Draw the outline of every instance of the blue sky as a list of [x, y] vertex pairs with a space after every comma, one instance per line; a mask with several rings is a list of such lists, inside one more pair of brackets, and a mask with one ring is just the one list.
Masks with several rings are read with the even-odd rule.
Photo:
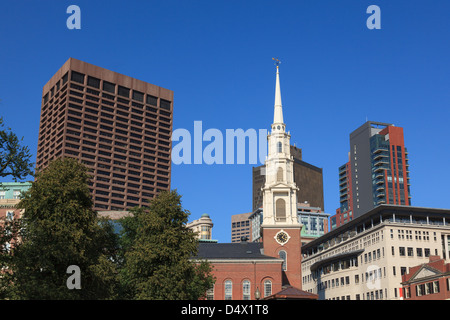
[[[203, 129], [216, 128], [225, 133], [226, 129], [268, 129], [272, 121], [276, 70], [271, 57], [278, 57], [283, 61], [280, 68], [281, 88], [285, 121], [293, 143], [303, 148], [303, 160], [323, 169], [324, 179], [325, 211], [333, 215], [339, 204], [338, 167], [347, 161], [350, 133], [368, 120], [392, 123], [403, 127], [410, 160], [412, 203], [416, 206], [450, 208], [449, 173], [448, 167], [450, 156], [448, 122], [450, 118], [450, 18], [450, 2], [446, 0], [424, 0], [260, 1], [211, 0], [117, 1], [4, 1], [0, 13], [0, 116], [27, 144], [36, 157], [42, 87], [70, 56], [75, 58], [167, 88], [174, 91], [174, 129], [183, 128], [193, 132], [194, 121], [202, 121]], [[252, 165], [192, 165], [172, 165], [172, 185], [183, 197], [183, 206], [191, 212], [191, 219], [197, 219], [204, 213], [209, 213], [214, 222], [213, 237], [221, 242], [230, 242], [231, 215], [252, 211]], [[81, 10], [81, 30], [70, 30], [66, 28], [67, 6], [77, 4]], [[366, 8], [377, 4], [381, 10], [381, 30], [368, 30]]]

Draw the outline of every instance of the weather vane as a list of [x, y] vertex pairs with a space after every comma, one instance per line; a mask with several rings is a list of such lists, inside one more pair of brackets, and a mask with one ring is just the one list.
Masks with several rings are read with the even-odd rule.
[[281, 61], [277, 58], [273, 58], [271, 59], [275, 61], [275, 65], [278, 67], [281, 63]]

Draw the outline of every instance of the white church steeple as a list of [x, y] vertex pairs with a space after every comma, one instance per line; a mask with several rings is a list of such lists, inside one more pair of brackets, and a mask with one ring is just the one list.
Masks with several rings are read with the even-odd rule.
[[298, 188], [294, 182], [293, 167], [293, 159], [290, 154], [290, 134], [285, 131], [285, 125], [283, 119], [283, 113], [281, 99], [281, 95], [279, 71], [279, 61], [277, 60], [274, 113], [274, 121], [271, 128], [272, 129], [268, 137], [268, 156], [265, 165], [266, 172], [265, 183], [263, 190], [263, 224], [268, 225], [298, 225], [297, 210], [297, 192]]
[[290, 154], [290, 134], [286, 132], [283, 117], [279, 76], [279, 60], [276, 60], [277, 67], [275, 93], [274, 120], [268, 137], [268, 156], [265, 162], [266, 175], [265, 184], [262, 189], [263, 197], [263, 219], [261, 227], [264, 254], [283, 259], [283, 283], [299, 289], [302, 287], [301, 266], [301, 235], [302, 225], [298, 222], [297, 197], [298, 189], [294, 181], [293, 166], [294, 161]]

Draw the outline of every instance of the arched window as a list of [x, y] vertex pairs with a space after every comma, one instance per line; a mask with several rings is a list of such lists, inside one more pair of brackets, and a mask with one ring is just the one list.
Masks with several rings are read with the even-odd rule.
[[283, 170], [280, 166], [277, 170], [277, 182], [282, 182], [283, 180]]
[[271, 280], [265, 280], [264, 283], [264, 297], [267, 297], [271, 295], [272, 293], [272, 284]]
[[226, 282], [225, 280], [225, 300], [232, 300], [232, 282], [231, 280], [227, 280]]
[[206, 300], [214, 300], [214, 284], [211, 288], [206, 291]]
[[277, 151], [278, 153], [282, 153], [282, 142], [278, 142], [277, 145]]
[[283, 258], [282, 270], [285, 271], [287, 270], [287, 255], [286, 251], [282, 250], [280, 251], [279, 252], [279, 256], [282, 260]]
[[244, 280], [243, 283], [242, 291], [243, 293], [243, 300], [250, 300], [251, 298], [251, 290], [250, 281], [248, 280]]
[[286, 221], [286, 208], [285, 200], [283, 199], [280, 199], [276, 200], [276, 220], [279, 221]]

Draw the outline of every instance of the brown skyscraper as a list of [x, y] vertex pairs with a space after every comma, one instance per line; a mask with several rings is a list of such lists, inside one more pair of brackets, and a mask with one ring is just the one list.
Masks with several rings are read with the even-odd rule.
[[71, 58], [56, 73], [43, 88], [43, 94], [36, 166], [38, 170], [44, 168], [54, 159], [60, 157], [72, 157], [80, 160], [91, 169], [92, 177], [90, 187], [95, 210], [122, 210], [139, 205], [143, 205], [160, 191], [170, 189], [171, 167], [171, 139], [173, 112], [173, 91]]
[[[294, 161], [293, 167], [294, 171], [294, 181], [301, 191], [297, 194], [298, 198], [298, 203], [308, 202], [313, 207], [317, 207], [324, 210], [323, 178], [323, 170], [306, 162], [302, 161], [302, 150], [294, 146], [290, 146], [290, 152], [293, 157]], [[253, 212], [263, 205], [263, 197], [261, 189], [264, 185], [265, 181], [265, 176], [262, 172], [266, 166], [252, 167], [253, 189], [253, 199], [252, 206]]]

